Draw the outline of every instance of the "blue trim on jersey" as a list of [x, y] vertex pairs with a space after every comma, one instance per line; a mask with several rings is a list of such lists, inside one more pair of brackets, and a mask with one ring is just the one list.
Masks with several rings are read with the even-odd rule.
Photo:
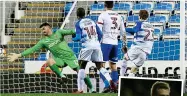
[[126, 32], [133, 33], [137, 33], [138, 31], [142, 31], [141, 27], [142, 23], [143, 22], [136, 22], [136, 26], [132, 28], [126, 28]]
[[82, 29], [80, 28], [80, 24], [79, 24], [81, 20], [81, 19], [75, 24], [76, 32], [76, 37], [71, 40], [76, 41], [80, 41], [81, 39]]
[[134, 38], [141, 38], [145, 36], [142, 35], [135, 35]]

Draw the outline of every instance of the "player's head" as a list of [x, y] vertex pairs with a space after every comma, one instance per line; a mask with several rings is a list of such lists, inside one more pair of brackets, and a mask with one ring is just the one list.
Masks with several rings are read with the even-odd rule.
[[44, 23], [40, 25], [40, 27], [42, 31], [42, 33], [46, 36], [50, 35], [52, 31], [51, 30], [51, 25], [48, 23]]
[[77, 18], [80, 19], [85, 17], [85, 9], [83, 8], [78, 8], [76, 12], [77, 14]]
[[105, 8], [109, 9], [110, 11], [113, 7], [113, 1], [105, 1]]
[[147, 10], [140, 10], [139, 14], [139, 18], [142, 20], [146, 20], [149, 16], [149, 14]]
[[164, 82], [156, 81], [158, 82], [156, 82], [152, 85], [151, 92], [151, 96], [170, 96], [170, 87], [168, 83]]

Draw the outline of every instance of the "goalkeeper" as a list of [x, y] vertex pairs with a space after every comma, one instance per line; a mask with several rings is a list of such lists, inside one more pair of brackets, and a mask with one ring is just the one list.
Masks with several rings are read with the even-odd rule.
[[51, 25], [47, 23], [44, 23], [40, 25], [42, 32], [45, 36], [45, 37], [40, 40], [36, 45], [31, 48], [30, 48], [19, 54], [13, 53], [8, 56], [9, 61], [12, 62], [19, 58], [20, 57], [26, 56], [33, 53], [38, 50], [42, 48], [45, 48], [50, 51], [53, 55], [53, 57], [49, 57], [49, 58], [46, 62], [49, 67], [50, 65], [50, 69], [59, 77], [63, 79], [66, 79], [66, 77], [59, 69], [59, 67], [62, 68], [66, 66], [68, 66], [75, 71], [78, 72], [79, 68], [78, 61], [76, 57], [71, 49], [67, 44], [64, 39], [64, 36], [67, 35], [71, 35], [75, 34], [75, 31], [73, 30], [57, 30], [54, 34], [52, 31]]

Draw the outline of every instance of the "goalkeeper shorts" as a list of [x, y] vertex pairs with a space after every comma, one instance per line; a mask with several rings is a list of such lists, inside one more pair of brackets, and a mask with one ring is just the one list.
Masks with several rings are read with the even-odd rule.
[[[79, 68], [79, 66], [78, 61], [76, 57], [72, 57], [71, 59], [66, 60], [61, 58], [53, 57], [53, 59], [54, 59], [56, 63], [55, 64], [60, 67], [65, 67], [66, 65], [73, 69], [78, 68]], [[73, 58], [75, 59], [72, 59]]]

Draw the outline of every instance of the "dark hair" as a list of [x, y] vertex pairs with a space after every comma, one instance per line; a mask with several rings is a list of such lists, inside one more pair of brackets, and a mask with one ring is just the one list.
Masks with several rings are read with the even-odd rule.
[[140, 18], [141, 19], [146, 20], [148, 18], [149, 14], [147, 10], [140, 10], [139, 14]]
[[157, 89], [165, 89], [170, 90], [170, 88], [169, 84], [165, 82], [158, 81], [156, 82], [152, 85], [151, 92], [151, 96], [157, 96], [158, 95], [157, 91], [159, 90]]
[[41, 29], [43, 26], [49, 26], [51, 29], [51, 25], [49, 23], [45, 22], [46, 23], [42, 23], [40, 26]]
[[113, 1], [105, 1], [105, 7], [109, 8], [113, 8]]
[[81, 18], [85, 17], [85, 9], [83, 8], [78, 8], [77, 11], [77, 15], [80, 19]]

